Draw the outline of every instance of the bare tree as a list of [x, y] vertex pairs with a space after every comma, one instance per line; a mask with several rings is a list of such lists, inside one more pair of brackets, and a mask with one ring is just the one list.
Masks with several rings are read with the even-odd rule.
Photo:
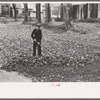
[[27, 22], [28, 20], [28, 4], [26, 3], [24, 3], [24, 22]]
[[17, 13], [16, 4], [14, 3], [12, 4], [14, 11], [14, 18], [16, 22], [17, 19]]
[[36, 19], [39, 21], [37, 22], [41, 22], [41, 5], [42, 4], [38, 3], [36, 5]]
[[51, 12], [50, 5], [51, 4], [47, 3], [45, 5], [45, 22], [47, 23], [51, 21]]

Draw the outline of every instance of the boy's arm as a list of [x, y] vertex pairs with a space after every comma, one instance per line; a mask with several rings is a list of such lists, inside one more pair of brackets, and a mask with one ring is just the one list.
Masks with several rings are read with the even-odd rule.
[[41, 32], [41, 40], [42, 38], [42, 30]]
[[34, 41], [35, 37], [35, 31], [34, 29], [31, 35], [31, 36]]

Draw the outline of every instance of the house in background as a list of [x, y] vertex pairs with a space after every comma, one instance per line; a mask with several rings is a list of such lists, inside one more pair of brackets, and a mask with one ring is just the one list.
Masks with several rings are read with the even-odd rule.
[[[14, 17], [14, 11], [13, 7], [11, 3], [0, 3], [0, 16], [5, 16]], [[23, 3], [16, 3], [16, 9], [17, 17], [25, 16], [24, 15], [24, 8]], [[28, 8], [29, 12], [29, 16], [31, 12], [34, 12], [31, 6], [31, 9], [29, 5], [29, 10]], [[33, 6], [32, 4], [33, 8], [35, 8], [34, 5]]]
[[10, 13], [11, 9], [10, 4], [6, 3], [1, 3], [0, 6], [0, 16], [10, 16]]
[[78, 5], [73, 5], [72, 8], [73, 9], [72, 12], [72, 18], [75, 19], [80, 19], [78, 20], [84, 19], [97, 18], [99, 18], [100, 14], [99, 16], [100, 7], [99, 9], [100, 4], [80, 4]]
[[98, 3], [86, 3], [82, 4], [69, 4], [71, 5], [67, 7], [68, 11], [70, 12], [70, 16], [66, 16], [66, 5], [67, 4], [63, 5], [63, 20], [67, 19], [66, 18], [66, 17], [70, 17], [71, 19], [82, 20], [96, 18], [100, 18], [100, 4]]
[[[63, 4], [63, 20], [67, 20], [65, 19], [69, 17], [71, 19], [78, 20], [82, 20], [96, 18], [100, 18], [100, 4], [98, 3], [82, 3], [78, 4], [74, 3], [76, 4], [71, 3], [73, 4], [68, 4], [69, 6], [68, 5], [66, 10], [66, 4], [67, 3]], [[0, 3], [0, 16], [3, 16], [14, 17], [14, 10], [11, 3]], [[28, 3], [29, 18], [30, 17], [36, 18], [36, 4], [34, 3]], [[17, 16], [19, 17], [23, 16], [21, 17], [24, 17], [24, 8], [23, 3], [16, 3], [17, 12]], [[41, 18], [44, 19], [45, 15], [45, 4], [41, 4]], [[51, 8], [51, 17], [53, 17], [52, 9], [52, 5]], [[68, 14], [65, 12], [69, 12], [71, 13], [67, 16], [66, 14]]]
[[[0, 6], [0, 16], [5, 16], [14, 17], [14, 10], [12, 6], [12, 4], [8, 3], [1, 3]], [[17, 11], [16, 9], [17, 15], [19, 14], [22, 14], [22, 9], [23, 11], [22, 6], [22, 5], [18, 3], [17, 5], [16, 3], [16, 7]]]

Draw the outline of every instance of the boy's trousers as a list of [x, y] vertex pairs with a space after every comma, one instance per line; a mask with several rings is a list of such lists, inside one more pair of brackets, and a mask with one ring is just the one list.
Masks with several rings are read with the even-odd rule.
[[33, 56], [37, 55], [36, 54], [36, 49], [38, 49], [38, 55], [41, 56], [41, 42], [39, 42], [39, 45], [35, 40], [33, 43]]

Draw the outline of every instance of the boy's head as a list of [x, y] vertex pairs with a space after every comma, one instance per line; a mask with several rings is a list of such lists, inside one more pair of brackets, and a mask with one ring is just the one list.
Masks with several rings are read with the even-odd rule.
[[40, 30], [41, 25], [39, 22], [37, 25], [38, 30], [39, 28]]
[[40, 25], [36, 26], [38, 27], [39, 30], [41, 26]]

